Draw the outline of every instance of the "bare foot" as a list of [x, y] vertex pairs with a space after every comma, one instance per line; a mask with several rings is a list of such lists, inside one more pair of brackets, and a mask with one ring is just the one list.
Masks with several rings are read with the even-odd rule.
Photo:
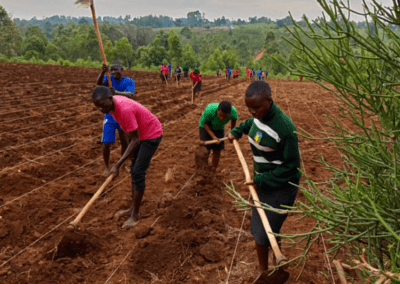
[[103, 177], [108, 177], [110, 174], [110, 169], [107, 167], [105, 167], [105, 169], [103, 173]]
[[129, 229], [135, 226], [139, 223], [139, 217], [137, 213], [137, 215], [133, 214], [132, 215], [123, 225], [122, 228]]
[[115, 216], [123, 216], [128, 215], [129, 217], [132, 213], [133, 209], [133, 207], [125, 210], [121, 210], [116, 213]]
[[274, 274], [268, 275], [273, 271], [271, 270], [267, 270], [263, 272], [254, 280], [253, 284], [270, 284], [268, 283], [281, 284], [286, 283], [290, 276], [290, 274], [286, 271], [282, 269], [278, 269], [278, 270], [273, 273]]

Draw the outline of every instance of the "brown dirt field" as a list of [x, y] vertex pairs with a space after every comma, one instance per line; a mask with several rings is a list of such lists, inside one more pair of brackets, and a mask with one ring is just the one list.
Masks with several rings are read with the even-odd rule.
[[[135, 99], [155, 114], [163, 125], [164, 137], [147, 174], [147, 187], [141, 210], [141, 222], [131, 230], [121, 229], [124, 219], [117, 220], [113, 217], [117, 210], [128, 207], [130, 199], [130, 174], [121, 171], [120, 176], [95, 203], [83, 219], [80, 228], [82, 239], [76, 254], [63, 245], [57, 246], [64, 234], [67, 226], [105, 180], [101, 175], [103, 169], [101, 143], [102, 123], [103, 116], [91, 103], [90, 96], [100, 70], [74, 67], [0, 64], [3, 71], [0, 80], [3, 106], [0, 112], [0, 250], [0, 283], [251, 283], [257, 274], [257, 260], [253, 238], [250, 233], [250, 213], [245, 215], [234, 206], [224, 184], [232, 182], [244, 197], [248, 196], [241, 167], [232, 145], [226, 144], [216, 176], [193, 175], [196, 171], [194, 154], [198, 137], [198, 120], [207, 103], [230, 100], [237, 109], [241, 121], [250, 116], [244, 104], [244, 93], [249, 83], [242, 79], [227, 81], [223, 78], [203, 76], [202, 102], [191, 106], [189, 82], [184, 82], [180, 88], [171, 83], [166, 87], [162, 86], [157, 72], [125, 71], [124, 75], [134, 78], [136, 85]], [[334, 96], [314, 83], [297, 81], [269, 80], [275, 101], [293, 120], [296, 126], [317, 135], [328, 120], [323, 116], [328, 110], [337, 115], [339, 111]], [[314, 160], [317, 154], [325, 155], [328, 161], [336, 165], [340, 163], [339, 153], [328, 143], [321, 141], [307, 141], [300, 137], [300, 147], [305, 174], [317, 181], [325, 181], [330, 176]], [[312, 246], [303, 272], [296, 281], [301, 268], [287, 267], [291, 275], [288, 283], [314, 284], [332, 283], [322, 244]], [[316, 222], [311, 219], [298, 220], [298, 216], [289, 216], [281, 232], [290, 234], [307, 232]], [[251, 151], [246, 139], [241, 139], [240, 144], [249, 165], [252, 159]], [[297, 249], [282, 249], [289, 260], [301, 254]], [[119, 144], [112, 146], [112, 164], [118, 160]], [[300, 192], [297, 199], [305, 200]], [[167, 170], [170, 180], [165, 181]]]

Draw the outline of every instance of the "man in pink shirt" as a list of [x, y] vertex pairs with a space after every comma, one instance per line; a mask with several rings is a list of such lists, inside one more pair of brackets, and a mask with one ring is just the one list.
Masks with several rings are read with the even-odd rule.
[[165, 81], [167, 81], [169, 69], [166, 64], [163, 64], [161, 67], [161, 74], [160, 76], [163, 84], [165, 82], [166, 85], [168, 83]]
[[130, 142], [126, 150], [123, 155], [110, 171], [116, 178], [119, 174], [119, 169], [126, 159], [132, 158], [131, 172], [133, 205], [130, 209], [120, 211], [115, 215], [119, 216], [128, 215], [131, 217], [124, 223], [123, 228], [130, 228], [136, 225], [139, 221], [139, 210], [145, 189], [145, 184], [146, 172], [150, 164], [151, 160], [161, 141], [162, 137], [162, 126], [158, 119], [150, 111], [140, 104], [132, 100], [122, 96], [113, 96], [109, 88], [102, 86], [97, 86], [93, 91], [92, 96], [92, 100], [95, 106], [103, 113], [110, 113], [119, 124], [124, 132], [126, 132]]

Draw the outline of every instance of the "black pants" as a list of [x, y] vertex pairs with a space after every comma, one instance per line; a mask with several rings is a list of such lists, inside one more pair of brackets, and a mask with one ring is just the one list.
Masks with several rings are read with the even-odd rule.
[[140, 191], [145, 191], [145, 186], [146, 172], [150, 165], [151, 160], [160, 143], [163, 137], [161, 136], [155, 139], [149, 139], [141, 141], [138, 147], [134, 152], [134, 158], [131, 165], [131, 175], [132, 183], [135, 184], [135, 190]]
[[[213, 139], [203, 127], [199, 127], [200, 139], [202, 141], [208, 141], [213, 140]], [[219, 144], [214, 144], [206, 145], [207, 150], [224, 150], [225, 146], [224, 141]], [[223, 138], [224, 136], [224, 130], [216, 130], [212, 129], [212, 127], [211, 123], [209, 124], [207, 124], [211, 129], [214, 134], [215, 134], [217, 138]]]
[[[267, 188], [259, 188], [257, 192], [260, 202], [265, 203], [275, 208], [282, 209], [287, 209], [281, 207], [281, 205], [292, 206], [295, 200], [298, 191], [298, 187], [288, 184], [285, 188], [281, 189], [272, 190]], [[256, 242], [261, 245], [270, 246], [269, 240], [262, 223], [260, 216], [257, 211], [257, 209], [253, 207], [252, 209], [251, 232]], [[284, 215], [265, 210], [266, 215], [271, 227], [271, 228], [274, 233], [279, 233], [284, 221], [287, 217], [287, 214]], [[276, 240], [279, 241], [279, 236]]]

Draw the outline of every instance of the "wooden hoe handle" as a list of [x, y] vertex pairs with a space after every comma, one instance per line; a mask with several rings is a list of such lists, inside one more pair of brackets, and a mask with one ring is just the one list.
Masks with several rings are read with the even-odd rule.
[[[91, 9], [93, 20], [98, 41], [101, 54], [104, 64], [107, 65], [107, 60], [105, 55], [102, 41], [101, 36], [99, 29], [97, 20], [95, 12], [93, 0], [91, 2], [90, 9], [91, 7]], [[107, 73], [108, 82], [109, 88], [112, 88], [112, 82], [110, 76], [110, 70], [108, 70]]]
[[101, 194], [106, 187], [112, 180], [114, 176], [115, 175], [111, 174], [97, 191], [92, 197], [81, 211], [77, 217], [72, 221], [68, 227], [68, 230], [72, 231], [76, 228], [80, 221], [89, 209], [90, 207], [97, 199]]
[[[200, 145], [207, 145], [214, 144], [218, 142], [218, 140], [210, 140], [208, 141], [200, 141]], [[228, 137], [224, 137], [224, 138], [219, 139], [219, 141], [223, 141], [228, 140]]]
[[[257, 207], [257, 211], [260, 216], [265, 230], [276, 258], [278, 265], [287, 259], [281, 252], [275, 237], [272, 232], [270, 225], [264, 210]], [[233, 143], [245, 174], [246, 182], [252, 182], [252, 181], [248, 167], [241, 150], [237, 139], [233, 139]], [[253, 199], [256, 205], [260, 205], [258, 196], [254, 186], [249, 184], [249, 189]]]

